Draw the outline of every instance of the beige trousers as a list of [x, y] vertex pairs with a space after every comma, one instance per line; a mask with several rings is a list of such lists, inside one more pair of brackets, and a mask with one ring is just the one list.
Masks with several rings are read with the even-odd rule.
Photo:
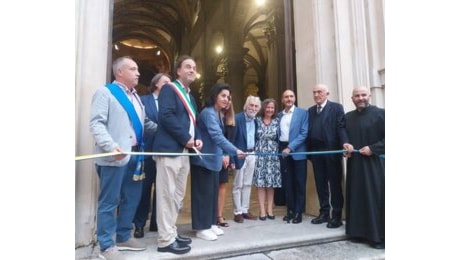
[[[186, 190], [187, 179], [190, 169], [189, 157], [187, 156], [168, 157], [164, 156], [155, 156], [157, 170], [156, 183], [157, 201], [156, 205], [157, 213], [158, 237], [158, 247], [165, 247], [174, 242], [177, 235], [177, 230], [176, 223], [181, 205], [182, 205]], [[183, 153], [188, 153], [188, 149], [184, 149]]]

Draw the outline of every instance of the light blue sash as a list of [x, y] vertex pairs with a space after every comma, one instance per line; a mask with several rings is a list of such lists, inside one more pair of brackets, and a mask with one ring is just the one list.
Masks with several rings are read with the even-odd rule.
[[[113, 95], [126, 111], [133, 125], [135, 132], [139, 150], [141, 152], [143, 152], [143, 128], [142, 124], [132, 103], [127, 97], [123, 90], [117, 85], [112, 83], [105, 86], [110, 90]], [[143, 178], [141, 175], [143, 156], [141, 155], [137, 155], [137, 163], [134, 172], [133, 180], [137, 181], [138, 180], [142, 180]]]

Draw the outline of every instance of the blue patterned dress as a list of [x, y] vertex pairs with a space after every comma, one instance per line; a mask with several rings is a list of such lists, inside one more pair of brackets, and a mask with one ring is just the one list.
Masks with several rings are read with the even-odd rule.
[[[253, 178], [253, 185], [259, 188], [277, 187], [281, 187], [281, 174], [279, 157], [275, 155], [273, 156], [257, 156], [256, 160], [254, 177]], [[258, 128], [256, 134], [257, 142], [256, 140], [255, 151], [257, 153], [278, 153], [278, 147], [279, 145], [278, 140], [279, 118], [274, 118], [269, 125], [266, 125], [260, 117], [256, 117]]]

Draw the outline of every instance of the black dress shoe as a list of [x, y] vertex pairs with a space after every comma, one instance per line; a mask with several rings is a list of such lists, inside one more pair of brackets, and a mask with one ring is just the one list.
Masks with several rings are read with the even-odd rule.
[[349, 241], [353, 243], [366, 243], [366, 239], [358, 237], [351, 237]]
[[385, 249], [385, 243], [383, 242], [377, 242], [371, 241], [370, 244], [371, 247], [377, 249]]
[[297, 224], [302, 222], [302, 214], [300, 213], [296, 213], [294, 217], [293, 218], [292, 222], [293, 224]]
[[337, 228], [343, 225], [343, 224], [341, 220], [342, 219], [337, 218], [333, 218], [328, 222], [327, 227], [328, 228]]
[[275, 216], [273, 215], [267, 215], [267, 218], [271, 220], [274, 220], [275, 218]]
[[288, 212], [286, 216], [283, 217], [283, 221], [287, 221], [288, 222], [292, 219], [293, 219], [294, 214], [292, 212]]
[[183, 254], [188, 253], [191, 249], [191, 247], [189, 246], [182, 246], [176, 241], [173, 242], [173, 243], [165, 247], [158, 247], [158, 252], [168, 252], [176, 254]]
[[176, 241], [180, 243], [180, 244], [185, 246], [190, 244], [192, 243], [192, 239], [187, 237], [184, 237], [180, 235], [177, 235], [176, 240]]
[[143, 238], [144, 236], [144, 232], [143, 228], [137, 228], [136, 226], [134, 233], [134, 237], [137, 238]]
[[153, 224], [155, 225], [150, 225], [149, 230], [150, 231], [157, 232], [158, 231], [158, 227], [157, 224]]
[[320, 224], [324, 223], [329, 222], [330, 219], [328, 215], [324, 214], [320, 214], [319, 216], [313, 219], [312, 219], [311, 223], [314, 224]]
[[267, 216], [259, 216], [259, 220], [264, 221], [267, 219]]

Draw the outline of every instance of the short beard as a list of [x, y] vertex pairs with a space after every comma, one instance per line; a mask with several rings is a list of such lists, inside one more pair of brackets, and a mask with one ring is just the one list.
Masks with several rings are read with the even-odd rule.
[[251, 118], [254, 118], [256, 116], [257, 112], [246, 111], [247, 116]]

